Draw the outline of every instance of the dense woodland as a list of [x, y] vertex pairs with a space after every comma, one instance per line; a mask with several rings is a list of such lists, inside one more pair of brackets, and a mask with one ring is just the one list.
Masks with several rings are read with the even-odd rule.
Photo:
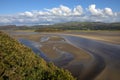
[[0, 31], [0, 80], [74, 80], [76, 79], [72, 77], [71, 73], [66, 70], [56, 67], [53, 63], [48, 63], [43, 60], [40, 56], [38, 56], [32, 52], [32, 50], [25, 46], [21, 44], [16, 40], [12, 38], [8, 35], [7, 34]]

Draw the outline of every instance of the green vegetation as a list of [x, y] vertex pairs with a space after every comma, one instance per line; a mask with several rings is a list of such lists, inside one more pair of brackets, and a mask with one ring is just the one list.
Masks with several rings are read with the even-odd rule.
[[40, 28], [34, 31], [39, 32], [63, 32], [65, 30], [54, 28], [51, 27], [47, 28]]
[[38, 29], [38, 27], [40, 28], [35, 31], [37, 32], [41, 32], [46, 31], [46, 29], [52, 30], [50, 29], [59, 30], [57, 31], [61, 30], [59, 31], [72, 30], [120, 30], [120, 23], [108, 23], [94, 22], [67, 22], [69, 23], [65, 23], [50, 25], [44, 25], [44, 27], [42, 26], [43, 27], [38, 26], [34, 26], [32, 27], [37, 27]]
[[10, 25], [0, 26], [0, 30], [35, 30], [37, 32], [60, 32], [68, 30], [120, 30], [120, 22], [116, 23], [109, 23], [95, 22], [69, 22], [65, 23], [62, 23], [50, 25], [40, 25], [26, 26], [22, 26]]
[[71, 74], [66, 70], [56, 67], [55, 65], [51, 63], [47, 63], [41, 58], [33, 53], [32, 50], [21, 44], [16, 40], [12, 38], [6, 34], [0, 31], [0, 80], [75, 80], [75, 78], [73, 78]]

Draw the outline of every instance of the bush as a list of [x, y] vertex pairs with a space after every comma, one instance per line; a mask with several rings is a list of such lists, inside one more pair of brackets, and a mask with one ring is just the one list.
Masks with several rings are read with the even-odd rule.
[[6, 34], [0, 31], [0, 80], [75, 80], [75, 78], [70, 74], [71, 73], [63, 69], [61, 69], [57, 67], [52, 63], [47, 63], [40, 57], [36, 55], [32, 52], [32, 50], [21, 44], [16, 40], [12, 38]]

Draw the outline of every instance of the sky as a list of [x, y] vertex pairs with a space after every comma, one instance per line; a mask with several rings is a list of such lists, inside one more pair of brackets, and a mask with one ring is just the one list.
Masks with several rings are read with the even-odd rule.
[[84, 22], [120, 22], [120, 0], [0, 0], [0, 25], [6, 25], [10, 24], [21, 25], [28, 25], [45, 24], [51, 24], [65, 22], [73, 21]]

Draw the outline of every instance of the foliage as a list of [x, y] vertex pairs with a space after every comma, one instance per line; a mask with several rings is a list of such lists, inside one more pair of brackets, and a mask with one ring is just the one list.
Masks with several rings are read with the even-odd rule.
[[48, 29], [46, 28], [51, 29], [62, 30], [60, 31], [64, 30], [62, 31], [69, 30], [120, 30], [120, 23], [108, 23], [94, 22], [66, 22], [68, 23], [63, 23], [59, 24], [49, 25], [42, 27], [41, 27], [35, 31], [37, 32], [41, 32], [42, 30], [45, 31], [44, 29]]
[[113, 23], [109, 23], [97, 22], [69, 22], [65, 23], [61, 23], [50, 25], [39, 25], [27, 26], [23, 26], [9, 25], [0, 26], [0, 30], [36, 30], [36, 32], [59, 32], [67, 30], [120, 30], [120, 22]]
[[21, 44], [16, 40], [12, 38], [6, 34], [0, 31], [0, 80], [75, 80], [75, 78], [73, 78], [71, 74], [66, 70], [57, 67], [52, 63], [47, 63], [41, 58], [33, 53], [32, 50]]
[[63, 32], [63, 30], [61, 29], [54, 28], [48, 27], [50, 28], [40, 28], [35, 31], [37, 32]]

